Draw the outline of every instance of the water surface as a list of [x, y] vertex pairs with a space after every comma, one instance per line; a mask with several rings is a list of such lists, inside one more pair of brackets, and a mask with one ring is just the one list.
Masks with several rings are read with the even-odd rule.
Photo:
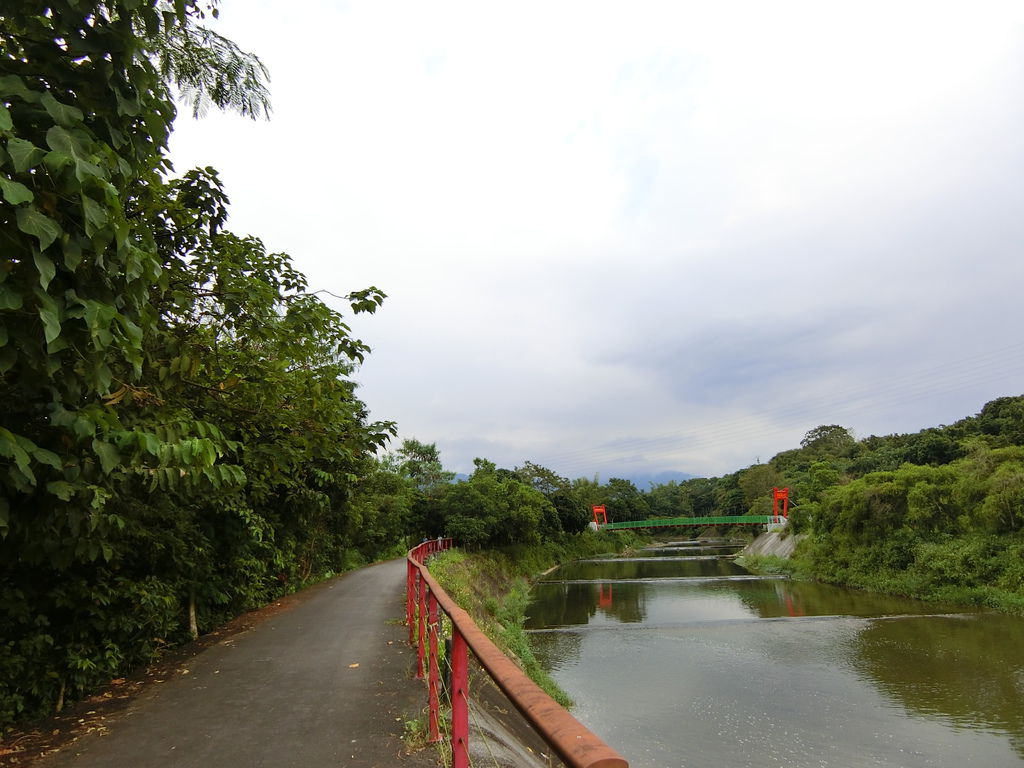
[[787, 580], [752, 576], [727, 556], [736, 550], [687, 543], [633, 556], [567, 564], [535, 586], [527, 624], [537, 657], [578, 703], [574, 713], [629, 759], [631, 766], [963, 766], [1021, 766], [1024, 760], [1024, 619]]

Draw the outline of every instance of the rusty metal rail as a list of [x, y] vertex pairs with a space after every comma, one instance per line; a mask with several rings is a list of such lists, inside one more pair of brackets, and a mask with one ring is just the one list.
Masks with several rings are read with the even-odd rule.
[[478, 662], [538, 734], [569, 768], [628, 768], [627, 761], [584, 726], [542, 690], [483, 633], [468, 614], [454, 602], [433, 578], [424, 564], [428, 557], [451, 547], [451, 539], [438, 539], [425, 542], [409, 551], [407, 559], [407, 621], [409, 628], [409, 642], [417, 644], [418, 676], [427, 678], [429, 706], [429, 736], [432, 741], [440, 741], [439, 716], [439, 693], [440, 681], [438, 655], [440, 629], [439, 610], [448, 615], [452, 624], [452, 647], [450, 663], [452, 672], [451, 695], [452, 716], [451, 737], [453, 768], [467, 768], [469, 764], [468, 659], [467, 649], [472, 651]]

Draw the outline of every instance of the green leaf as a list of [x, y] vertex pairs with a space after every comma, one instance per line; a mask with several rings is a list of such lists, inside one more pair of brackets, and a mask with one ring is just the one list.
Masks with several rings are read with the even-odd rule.
[[0, 283], [0, 310], [17, 310], [21, 308], [23, 304], [22, 294], [7, 285]]
[[108, 365], [100, 359], [94, 367], [92, 372], [93, 378], [93, 386], [99, 392], [107, 392], [113, 379], [113, 375]]
[[100, 348], [106, 348], [113, 340], [113, 336], [109, 329], [110, 324], [116, 315], [116, 309], [111, 305], [92, 300], [85, 300], [85, 315], [86, 323], [91, 335], [95, 338]]
[[42, 93], [41, 103], [53, 119], [61, 126], [70, 127], [83, 121], [84, 116], [81, 110], [75, 107], [67, 105], [57, 101], [49, 91]]
[[29, 141], [19, 138], [10, 138], [7, 144], [7, 150], [11, 157], [16, 171], [23, 172], [37, 165], [42, 160], [45, 155], [45, 151], [37, 147]]
[[13, 122], [7, 107], [0, 103], [0, 131], [8, 131], [13, 129]]
[[143, 337], [143, 332], [141, 328], [129, 318], [121, 315], [118, 318], [120, 324], [133, 347], [141, 349]]
[[100, 167], [92, 163], [79, 159], [75, 160], [75, 172], [76, 178], [79, 182], [83, 182], [89, 177], [102, 179], [106, 179], [107, 175]]
[[74, 158], [64, 152], [52, 151], [46, 154], [44, 160], [44, 165], [51, 173], [56, 175], [66, 166], [73, 162]]
[[58, 455], [48, 450], [41, 448], [36, 448], [33, 452], [34, 458], [39, 462], [50, 466], [58, 470], [62, 469], [63, 465]]
[[9, 529], [9, 503], [6, 498], [0, 497], [0, 538], [5, 537], [8, 529]]
[[48, 344], [55, 340], [60, 335], [61, 329], [61, 321], [59, 308], [53, 298], [44, 292], [38, 289], [33, 292], [39, 302], [39, 314], [44, 326], [44, 333], [45, 339]]
[[46, 484], [46, 490], [55, 495], [63, 501], [69, 501], [75, 493], [75, 487], [70, 483], [63, 480], [58, 480]]
[[93, 437], [96, 432], [96, 424], [86, 416], [80, 416], [75, 417], [72, 428], [76, 436], [80, 438], [84, 438]]
[[40, 277], [40, 285], [45, 291], [55, 275], [55, 266], [52, 260], [46, 254], [33, 250], [33, 258]]
[[84, 158], [87, 154], [78, 137], [70, 132], [65, 128], [58, 125], [50, 128], [46, 134], [46, 143], [52, 150], [74, 158]]
[[78, 240], [65, 234], [62, 240], [62, 246], [64, 257], [64, 261], [66, 268], [72, 271], [76, 270], [82, 259], [82, 249]]
[[154, 434], [146, 432], [139, 435], [139, 445], [148, 453], [154, 456], [158, 455], [160, 447], [160, 442]]
[[86, 222], [86, 233], [91, 236], [94, 232], [104, 227], [108, 220], [107, 212], [97, 203], [87, 196], [83, 195], [82, 200], [83, 210]]
[[117, 115], [137, 116], [141, 110], [140, 99], [133, 97], [129, 98], [125, 98], [118, 87], [114, 87], [113, 91], [117, 104]]
[[21, 443], [25, 444], [30, 448], [35, 446], [32, 442], [24, 438], [19, 438], [6, 429], [0, 426], [0, 456], [14, 459], [15, 463], [22, 475], [30, 484], [34, 485], [36, 481], [30, 466], [31, 458]]
[[18, 96], [23, 100], [30, 103], [38, 102], [40, 97], [38, 93], [28, 88], [25, 84], [22, 78], [16, 75], [6, 75], [0, 78], [0, 97]]
[[33, 192], [26, 186], [18, 182], [0, 176], [0, 186], [4, 199], [9, 203], [13, 205], [18, 205], [24, 202], [31, 202], [34, 198]]
[[40, 250], [45, 250], [58, 237], [62, 234], [62, 229], [57, 223], [34, 208], [23, 207], [18, 209], [16, 214], [18, 227], [24, 233], [35, 236], [39, 240]]
[[112, 470], [118, 466], [121, 460], [120, 454], [114, 446], [98, 439], [94, 439], [92, 444], [95, 452], [100, 461], [101, 467], [104, 474], [109, 474]]

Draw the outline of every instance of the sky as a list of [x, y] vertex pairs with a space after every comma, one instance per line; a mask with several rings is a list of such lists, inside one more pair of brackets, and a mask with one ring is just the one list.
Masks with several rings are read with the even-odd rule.
[[[797, 446], [808, 429], [840, 423], [858, 436], [916, 431], [973, 415], [990, 399], [1024, 392], [1024, 4], [1009, 2], [463, 2], [223, 0], [214, 29], [260, 57], [271, 73], [272, 119], [257, 122], [212, 111], [196, 121], [182, 108], [170, 146], [177, 173], [208, 164], [218, 169], [232, 202], [229, 228], [291, 255], [314, 289], [340, 295], [375, 284], [389, 296], [376, 315], [351, 318], [353, 329], [373, 350], [355, 376], [372, 419], [397, 421], [400, 437], [436, 443], [446, 468], [469, 473], [477, 456], [510, 468], [532, 460], [568, 477], [646, 477], [667, 471], [707, 477], [730, 473]], [[339, 311], [346, 303], [322, 294]]]

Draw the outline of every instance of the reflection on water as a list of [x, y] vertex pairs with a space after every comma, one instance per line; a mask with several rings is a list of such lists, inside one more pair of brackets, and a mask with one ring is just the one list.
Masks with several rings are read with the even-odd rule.
[[1024, 622], [1015, 617], [995, 615], [923, 618], [901, 621], [875, 621], [856, 637], [854, 665], [886, 695], [909, 710], [925, 716], [939, 716], [962, 728], [990, 727], [1008, 732], [1018, 753], [1024, 755]]
[[547, 575], [544, 581], [579, 580], [599, 581], [605, 579], [646, 579], [703, 577], [741, 575], [747, 572], [729, 559], [710, 557], [706, 559], [675, 559], [667, 560], [658, 558], [611, 560], [586, 560], [568, 564]]
[[628, 757], [634, 767], [718, 765], [867, 766], [1020, 765], [1024, 759], [1024, 618], [986, 614], [954, 614], [956, 609], [822, 585], [778, 579], [753, 579], [728, 559], [651, 562], [649, 550], [639, 559], [566, 565], [535, 586], [527, 624], [537, 656], [578, 702], [576, 714]]

